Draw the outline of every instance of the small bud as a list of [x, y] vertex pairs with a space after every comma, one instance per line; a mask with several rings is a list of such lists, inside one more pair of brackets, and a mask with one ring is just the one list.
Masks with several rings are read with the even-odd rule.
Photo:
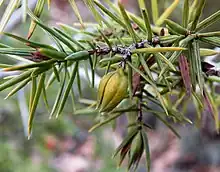
[[135, 171], [137, 169], [138, 165], [139, 162], [142, 156], [144, 149], [144, 145], [142, 136], [141, 132], [138, 132], [138, 133], [133, 140], [131, 146], [130, 150], [130, 154], [128, 166], [128, 170]]
[[44, 48], [40, 48], [38, 49], [37, 49], [39, 53], [43, 56], [50, 57], [48, 58], [59, 60], [64, 60], [66, 56], [66, 54], [65, 53], [50, 49]]
[[122, 68], [119, 68], [118, 70], [109, 73], [102, 78], [99, 85], [98, 92], [97, 108], [98, 108], [100, 112], [108, 112], [115, 108], [119, 103], [123, 100], [127, 93], [128, 84], [128, 80], [127, 77]]
[[75, 52], [66, 57], [65, 60], [77, 61], [81, 60], [85, 60], [89, 58], [90, 56], [88, 51], [84, 50], [84, 51]]

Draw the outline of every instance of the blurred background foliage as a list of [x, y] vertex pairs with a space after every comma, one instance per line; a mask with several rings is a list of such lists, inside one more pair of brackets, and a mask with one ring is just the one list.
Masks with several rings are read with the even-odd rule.
[[[73, 117], [71, 107], [71, 100], [66, 105], [62, 118], [49, 120], [47, 109], [41, 103], [38, 108], [35, 123], [35, 133], [33, 138], [29, 140], [25, 137], [20, 113], [19, 102], [19, 95], [22, 96], [22, 90], [19, 94], [14, 96], [8, 100], [4, 100], [6, 93], [0, 92], [0, 171], [3, 172], [40, 172], [81, 172], [86, 171], [93, 172], [109, 172], [116, 171], [116, 161], [111, 158], [113, 152], [115, 148], [121, 141], [125, 133], [123, 127], [118, 126], [113, 134], [110, 126], [105, 128], [101, 128], [92, 134], [87, 132], [89, 128], [93, 125], [94, 114], [87, 116], [82, 115]], [[220, 171], [220, 137], [215, 134], [212, 122], [208, 122], [206, 127], [201, 129], [197, 129], [191, 126], [176, 126], [182, 137], [182, 140], [177, 139], [161, 122], [157, 121], [154, 116], [150, 114], [144, 119], [156, 129], [149, 132], [149, 139], [151, 148], [152, 162], [152, 172], [185, 172], [189, 171], [196, 172], [215, 172]], [[72, 25], [77, 20], [67, 0], [52, 0], [50, 12], [45, 9], [41, 19], [50, 25], [54, 25], [60, 22]], [[30, 20], [25, 23], [18, 22], [6, 31], [14, 33], [21, 36], [27, 37]], [[206, 6], [202, 17], [204, 18], [208, 16], [219, 9], [218, 1], [214, 0], [209, 0]], [[89, 12], [84, 5], [81, 0], [77, 1], [84, 21], [90, 22], [94, 20]], [[32, 40], [50, 44], [50, 41], [38, 27], [32, 38]], [[83, 89], [83, 95], [87, 98], [96, 98], [95, 89], [88, 88], [88, 83], [85, 82]], [[138, 13], [136, 0], [122, 0], [128, 10]], [[171, 17], [174, 21], [179, 21], [181, 17], [180, 9], [183, 5], [183, 0], [180, 0], [179, 6], [174, 12]], [[0, 41], [12, 46], [16, 47], [20, 46], [17, 41], [1, 36]], [[170, 0], [159, 0], [160, 8], [162, 12], [167, 8], [172, 1]], [[50, 99], [54, 101], [56, 94], [56, 84], [54, 84], [48, 93]], [[16, 63], [16, 61], [1, 55], [0, 54], [1, 61], [7, 63]], [[194, 115], [193, 107], [187, 107], [188, 110], [186, 115], [190, 117]], [[219, 23], [207, 28], [213, 31], [219, 29]], [[0, 7], [0, 17], [2, 15], [7, 3]], [[140, 172], [145, 172], [144, 161], [139, 168]], [[119, 125], [125, 123], [124, 118], [120, 117], [118, 121]], [[117, 172], [127, 171], [123, 165]], [[77, 106], [83, 108], [83, 105], [77, 102]], [[146, 1], [147, 6], [150, 7], [149, 1]]]

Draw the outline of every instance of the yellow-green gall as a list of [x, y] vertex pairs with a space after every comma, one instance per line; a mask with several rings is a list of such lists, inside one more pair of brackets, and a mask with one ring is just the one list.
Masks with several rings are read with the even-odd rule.
[[98, 108], [100, 112], [108, 112], [112, 110], [124, 99], [127, 94], [128, 82], [127, 76], [122, 68], [120, 68], [113, 72], [111, 72], [109, 73], [102, 78], [100, 82], [98, 90], [97, 107]]

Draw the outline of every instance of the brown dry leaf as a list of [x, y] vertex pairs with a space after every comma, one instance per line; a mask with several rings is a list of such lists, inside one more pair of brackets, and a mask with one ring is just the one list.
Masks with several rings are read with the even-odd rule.
[[179, 64], [180, 70], [184, 85], [186, 89], [187, 93], [188, 94], [190, 95], [192, 90], [191, 89], [191, 82], [190, 75], [189, 70], [190, 72], [188, 62], [186, 57], [182, 54], [181, 54], [179, 58]]

